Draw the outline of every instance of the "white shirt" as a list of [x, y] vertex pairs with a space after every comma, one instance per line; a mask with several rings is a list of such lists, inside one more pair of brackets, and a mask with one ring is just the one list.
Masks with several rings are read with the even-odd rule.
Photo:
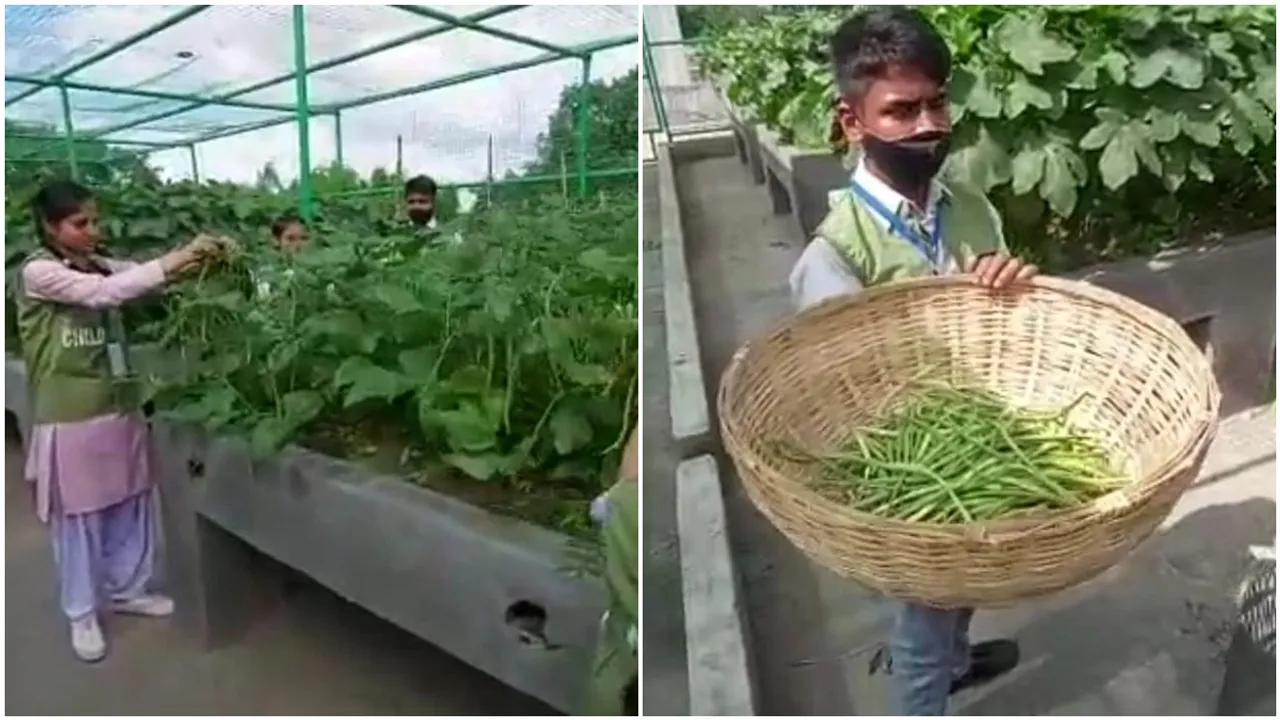
[[[862, 289], [862, 284], [842, 252], [826, 239], [816, 235], [798, 259], [789, 276], [792, 302], [798, 312], [833, 296], [855, 293]], [[873, 197], [900, 217], [907, 217], [908, 213], [918, 213], [911, 202], [868, 170], [864, 160], [860, 160], [851, 178]], [[933, 227], [942, 200], [947, 190], [935, 179], [931, 184], [925, 210], [924, 227]], [[955, 260], [943, 247], [940, 272], [951, 273], [959, 270]], [[887, 232], [890, 228], [889, 220], [873, 212], [871, 218]], [[850, 192], [846, 187], [839, 192]]]

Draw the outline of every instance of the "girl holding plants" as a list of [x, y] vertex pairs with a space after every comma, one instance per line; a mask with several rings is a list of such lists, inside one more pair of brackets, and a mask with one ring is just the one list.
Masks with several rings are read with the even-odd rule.
[[39, 247], [22, 265], [16, 301], [19, 333], [29, 381], [33, 423], [27, 446], [25, 477], [34, 485], [37, 516], [50, 526], [58, 581], [60, 606], [70, 623], [72, 647], [79, 658], [91, 662], [105, 657], [106, 644], [99, 619], [99, 611], [161, 617], [172, 614], [172, 599], [149, 591], [154, 559], [156, 507], [149, 464], [149, 428], [140, 410], [141, 388], [129, 367], [127, 341], [120, 313], [120, 305], [157, 289], [186, 270], [219, 253], [228, 242], [203, 236], [152, 261], [137, 263], [104, 258], [96, 253], [101, 239], [97, 207], [91, 190], [71, 181], [53, 181], [42, 188], [31, 202]]

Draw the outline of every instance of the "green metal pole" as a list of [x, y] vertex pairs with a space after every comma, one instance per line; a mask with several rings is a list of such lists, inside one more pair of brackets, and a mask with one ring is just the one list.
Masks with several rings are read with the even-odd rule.
[[68, 91], [65, 85], [61, 85], [60, 89], [67, 157], [69, 163], [72, 179], [79, 179], [78, 166], [76, 156], [74, 132], [71, 105]]
[[651, 101], [658, 116], [660, 127], [668, 142], [671, 143], [671, 134], [663, 98], [647, 33], [647, 27], [642, 23], [642, 57], [644, 65], [644, 72], [649, 89]]
[[535, 38], [488, 26], [480, 22], [475, 22], [424, 6], [404, 5], [391, 5], [393, 7], [418, 16], [437, 21], [456, 27], [506, 40], [560, 55], [564, 57], [571, 57], [577, 53], [569, 48], [546, 42]]
[[579, 90], [577, 113], [577, 147], [576, 168], [579, 196], [584, 198], [588, 192], [587, 160], [589, 148], [591, 55], [583, 57], [582, 62], [581, 84]]
[[193, 181], [199, 183], [200, 181], [198, 161], [194, 143], [188, 146]]
[[295, 69], [296, 74], [295, 89], [296, 116], [298, 127], [299, 155], [299, 213], [306, 222], [312, 220], [313, 202], [310, 172], [309, 122], [310, 112], [306, 66], [307, 59], [305, 35], [305, 21], [304, 6], [295, 4], [292, 8], [292, 20], [294, 41]]
[[341, 119], [341, 111], [337, 110], [333, 112], [334, 122], [335, 137], [336, 147], [336, 162], [339, 167], [344, 167], [343, 138]]

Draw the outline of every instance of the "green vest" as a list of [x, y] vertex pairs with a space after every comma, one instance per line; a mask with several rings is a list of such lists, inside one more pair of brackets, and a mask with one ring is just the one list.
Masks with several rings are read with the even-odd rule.
[[637, 674], [638, 619], [639, 525], [639, 482], [624, 480], [614, 485], [608, 493], [610, 512], [604, 528], [605, 580], [609, 598], [609, 608], [601, 623], [600, 636], [593, 666], [593, 674], [585, 715], [622, 715], [622, 697], [627, 685]]
[[[863, 286], [868, 287], [900, 279], [930, 275], [934, 270], [922, 253], [909, 241], [885, 229], [871, 211], [854, 199], [848, 188], [830, 192], [829, 212], [815, 232], [816, 236], [824, 238], [843, 254]], [[947, 250], [961, 267], [971, 258], [990, 252], [1006, 252], [999, 215], [983, 195], [959, 184], [945, 185], [939, 210], [942, 240]]]
[[[37, 424], [81, 421], [117, 412], [131, 412], [139, 408], [141, 393], [137, 379], [128, 372], [113, 376], [109, 351], [113, 344], [119, 352], [118, 362], [127, 369], [127, 347], [120, 311], [114, 308], [102, 310], [32, 299], [20, 287], [16, 297], [18, 327], [33, 405], [33, 422]], [[39, 250], [26, 260], [58, 260], [53, 255]]]

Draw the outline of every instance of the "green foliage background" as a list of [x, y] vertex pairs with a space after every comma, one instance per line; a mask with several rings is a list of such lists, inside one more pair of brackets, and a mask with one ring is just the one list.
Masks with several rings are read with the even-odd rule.
[[[1060, 270], [1108, 259], [1151, 254], [1176, 243], [1275, 225], [1275, 7], [1260, 6], [930, 6], [921, 8], [951, 45], [954, 61], [951, 95], [955, 137], [947, 174], [985, 190], [1001, 210], [1011, 245], [1047, 267]], [[703, 70], [717, 81], [735, 105], [797, 146], [849, 151], [832, 143], [832, 106], [836, 95], [826, 53], [830, 33], [851, 11], [847, 8], [803, 8], [712, 29], [697, 47]]]
[[[251, 185], [217, 182], [164, 182], [137, 157], [94, 141], [78, 140], [79, 175], [98, 195], [109, 253], [119, 257], [148, 258], [206, 231], [239, 239], [243, 252], [157, 296], [126, 305], [137, 340], [162, 350], [164, 372], [147, 383], [158, 411], [244, 438], [261, 454], [293, 441], [404, 475], [466, 500], [582, 537], [594, 538], [586, 504], [613, 481], [627, 432], [637, 420], [637, 347], [638, 201], [635, 176], [593, 181], [586, 197], [576, 195], [578, 89], [567, 87], [538, 142], [538, 157], [524, 172], [560, 175], [563, 157], [570, 176], [561, 182], [495, 185], [492, 203], [460, 216], [455, 191], [445, 186], [436, 202], [441, 225], [434, 233], [415, 230], [403, 222], [400, 199], [404, 177], [380, 168], [366, 177], [338, 165], [314, 169], [311, 178], [319, 203], [311, 241], [299, 256], [283, 256], [270, 243], [270, 222], [296, 205], [297, 182], [284, 183], [268, 164]], [[63, 139], [47, 128], [10, 127], [13, 131], [48, 136], [8, 147], [54, 159], [45, 163], [6, 163], [6, 350], [19, 351], [12, 299], [16, 269], [36, 243], [29, 203], [42, 181], [69, 174]], [[588, 168], [636, 168], [638, 75], [592, 83]]]

